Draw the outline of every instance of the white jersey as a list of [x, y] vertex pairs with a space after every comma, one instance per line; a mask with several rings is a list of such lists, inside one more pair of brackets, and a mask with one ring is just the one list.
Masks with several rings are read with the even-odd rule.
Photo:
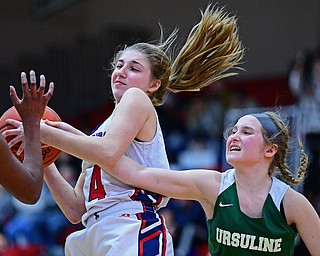
[[[105, 172], [98, 166], [84, 161], [82, 165], [82, 171], [86, 171], [86, 175], [83, 190], [85, 198], [85, 204], [87, 212], [83, 215], [82, 220], [83, 224], [86, 226], [88, 218], [93, 215], [106, 210], [110, 212], [126, 211], [128, 209], [135, 210], [138, 212], [143, 211], [144, 207], [144, 203], [151, 204], [156, 209], [163, 207], [166, 205], [169, 199], [160, 195], [129, 186]], [[159, 121], [157, 116], [157, 124], [156, 133], [153, 139], [149, 142], [133, 141], [125, 153], [126, 155], [140, 164], [149, 167], [164, 168], [169, 169], [169, 164], [166, 153], [164, 141]], [[113, 111], [112, 115], [93, 132], [91, 136], [106, 136], [106, 131], [114, 115], [115, 111]]]

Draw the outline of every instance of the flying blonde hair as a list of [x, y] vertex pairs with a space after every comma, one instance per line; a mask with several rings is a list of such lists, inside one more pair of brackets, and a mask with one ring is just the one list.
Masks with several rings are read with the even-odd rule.
[[205, 11], [201, 13], [202, 18], [200, 22], [193, 27], [183, 47], [180, 51], [172, 65], [172, 71], [170, 77], [170, 84], [168, 87], [172, 92], [195, 90], [205, 87], [223, 78], [232, 76], [238, 74], [237, 72], [227, 72], [232, 68], [236, 68], [242, 59], [244, 54], [244, 48], [239, 38], [237, 20], [235, 16], [230, 16], [225, 12], [224, 8], [213, 10], [212, 5], [208, 5]]
[[242, 70], [239, 66], [244, 55], [245, 50], [240, 40], [236, 17], [226, 13], [224, 8], [216, 8], [210, 3], [203, 13], [201, 10], [201, 21], [194, 26], [189, 34], [185, 43], [174, 59], [172, 56], [176, 46], [174, 43], [177, 37], [178, 29], [175, 29], [165, 41], [162, 27], [160, 24], [161, 34], [158, 44], [146, 43], [137, 43], [128, 47], [126, 46], [114, 56], [112, 63], [113, 67], [124, 52], [128, 50], [135, 50], [145, 54], [151, 65], [152, 79], [156, 79], [161, 81], [161, 86], [151, 97], [152, 102], [156, 106], [163, 104], [169, 92], [197, 91], [221, 79], [239, 74], [234, 69]]

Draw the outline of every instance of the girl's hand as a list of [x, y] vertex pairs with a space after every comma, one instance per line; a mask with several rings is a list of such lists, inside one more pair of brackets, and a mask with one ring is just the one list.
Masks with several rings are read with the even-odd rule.
[[39, 122], [43, 115], [46, 107], [53, 94], [54, 86], [53, 82], [50, 83], [48, 91], [45, 94], [46, 80], [44, 75], [40, 75], [40, 81], [38, 89], [37, 87], [36, 74], [32, 69], [30, 72], [30, 83], [28, 82], [27, 77], [25, 72], [21, 72], [21, 81], [23, 94], [21, 100], [18, 96], [16, 90], [14, 86], [10, 86], [10, 95], [12, 102], [19, 114], [22, 120], [28, 123], [33, 122]]
[[18, 149], [16, 152], [17, 155], [19, 155], [23, 152], [24, 148], [24, 131], [22, 122], [17, 120], [11, 119], [7, 119], [7, 123], [13, 127], [15, 127], [11, 129], [5, 130], [2, 134], [4, 138], [10, 137], [12, 136], [13, 138], [8, 142], [8, 146], [11, 148], [17, 145], [19, 145], [18, 143], [21, 143]]
[[59, 129], [62, 130], [78, 135], [86, 135], [83, 132], [77, 129], [69, 124], [66, 123], [61, 121], [56, 121], [44, 120], [44, 122], [45, 124]]
[[[13, 146], [18, 145], [18, 143], [21, 143], [19, 147], [16, 152], [18, 156], [19, 155], [23, 152], [24, 148], [24, 131], [22, 122], [12, 119], [7, 119], [7, 123], [14, 127], [13, 129], [9, 129], [3, 132], [2, 134], [5, 138], [11, 136], [15, 137], [8, 143], [8, 144], [10, 148], [15, 147]], [[64, 122], [60, 121], [41, 120], [40, 123], [40, 130], [45, 129], [46, 129], [46, 126], [49, 126], [62, 130], [75, 134], [80, 135], [85, 135], [84, 133], [70, 125]]]

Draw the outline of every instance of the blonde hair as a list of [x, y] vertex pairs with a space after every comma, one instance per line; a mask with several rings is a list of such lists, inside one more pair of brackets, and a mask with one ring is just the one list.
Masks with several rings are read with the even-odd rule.
[[161, 34], [158, 44], [146, 43], [137, 43], [123, 49], [116, 54], [112, 61], [112, 66], [115, 67], [116, 63], [125, 50], [135, 50], [145, 54], [151, 65], [152, 79], [161, 80], [161, 86], [151, 97], [152, 102], [156, 106], [163, 104], [169, 92], [195, 91], [210, 85], [218, 80], [238, 74], [239, 73], [230, 71], [230, 69], [241, 69], [239, 66], [244, 55], [244, 48], [239, 38], [237, 20], [234, 16], [230, 16], [225, 12], [224, 8], [215, 8], [210, 3], [204, 12], [201, 11], [201, 21], [193, 27], [184, 45], [178, 53], [172, 63], [172, 56], [176, 46], [174, 43], [177, 37], [178, 29], [175, 29], [165, 41], [162, 27], [160, 26]]
[[278, 133], [277, 133], [270, 137], [269, 138], [264, 130], [263, 135], [266, 143], [271, 144], [275, 144], [278, 146], [278, 150], [270, 166], [269, 171], [270, 174], [273, 175], [278, 171], [282, 179], [288, 183], [293, 185], [297, 185], [303, 182], [306, 176], [308, 163], [308, 157], [304, 151], [302, 142], [299, 139], [299, 145], [301, 150], [300, 163], [296, 176], [291, 172], [286, 161], [288, 153], [289, 147], [289, 140], [290, 136], [289, 134], [289, 130], [287, 126], [282, 120], [280, 116], [274, 112], [268, 111], [263, 113], [268, 115], [272, 120], [278, 129]]

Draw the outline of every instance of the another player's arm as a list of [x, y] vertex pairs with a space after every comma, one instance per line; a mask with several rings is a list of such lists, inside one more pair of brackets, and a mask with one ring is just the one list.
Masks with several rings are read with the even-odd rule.
[[218, 193], [221, 176], [219, 172], [212, 170], [194, 170], [176, 171], [158, 168], [147, 168], [142, 166], [125, 156], [123, 156], [118, 162], [114, 168], [110, 170], [101, 166], [104, 170], [108, 170], [109, 173], [123, 182], [133, 186], [138, 187], [161, 194], [168, 197], [187, 200], [196, 200], [201, 204], [207, 216], [211, 218], [213, 214], [213, 209]]
[[[27, 161], [23, 166], [15, 156], [12, 153], [9, 148], [5, 139], [0, 134], [0, 161], [1, 165], [0, 170], [0, 184], [10, 193], [19, 200], [27, 204], [33, 204], [37, 202], [40, 196], [42, 185], [42, 157], [40, 163], [36, 162], [30, 165]], [[39, 141], [39, 149], [40, 147], [40, 139]]]
[[77, 182], [74, 188], [65, 180], [58, 170], [54, 164], [49, 165], [44, 171], [44, 178], [53, 197], [61, 210], [71, 223], [76, 224], [80, 222], [82, 216], [86, 211], [84, 202], [85, 201], [82, 188], [84, 183], [84, 177], [85, 173], [82, 173], [79, 177]]
[[23, 126], [25, 131], [25, 145], [24, 160], [22, 164], [14, 157], [4, 139], [1, 135], [0, 142], [1, 147], [0, 168], [0, 183], [12, 194], [19, 200], [25, 203], [32, 204], [36, 203], [39, 199], [43, 183], [43, 167], [40, 140], [40, 120], [43, 115], [46, 106], [53, 94], [53, 83], [50, 83], [48, 92], [44, 95], [45, 87], [45, 76], [40, 76], [40, 85], [37, 90], [36, 79], [34, 71], [30, 71], [30, 87], [29, 87], [25, 72], [21, 72], [21, 80], [23, 95], [22, 99], [19, 98], [14, 87], [10, 85], [10, 96], [14, 105], [22, 119]]

